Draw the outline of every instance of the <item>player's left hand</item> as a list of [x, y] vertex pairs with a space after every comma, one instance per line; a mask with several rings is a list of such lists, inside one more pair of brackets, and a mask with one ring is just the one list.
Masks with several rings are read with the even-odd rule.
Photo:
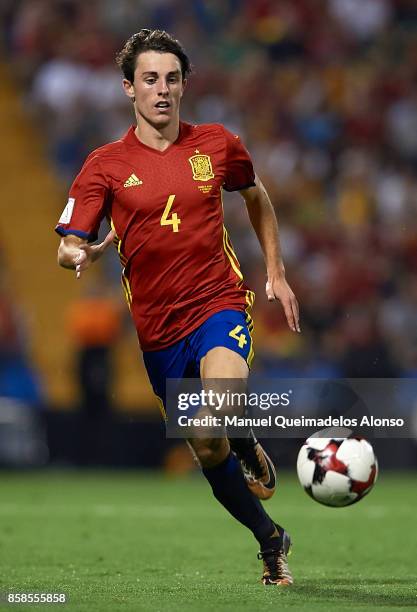
[[280, 301], [283, 307], [289, 327], [293, 331], [301, 332], [299, 321], [299, 309], [298, 302], [292, 290], [284, 277], [277, 279], [268, 280], [266, 284], [266, 294], [269, 302], [277, 299]]
[[102, 242], [96, 245], [83, 244], [79, 246], [80, 251], [76, 260], [75, 259], [76, 271], [76, 278], [79, 279], [83, 271], [84, 271], [103, 254], [107, 247], [112, 243], [115, 236], [115, 231], [111, 230]]

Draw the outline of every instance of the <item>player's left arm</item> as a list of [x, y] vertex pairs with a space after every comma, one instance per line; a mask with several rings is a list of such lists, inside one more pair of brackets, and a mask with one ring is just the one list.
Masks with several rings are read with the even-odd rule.
[[294, 331], [301, 332], [299, 321], [299, 308], [297, 300], [285, 277], [285, 271], [279, 237], [278, 224], [274, 209], [266, 190], [258, 176], [255, 177], [255, 186], [239, 190], [245, 201], [251, 223], [256, 233], [263, 252], [267, 271], [266, 295], [269, 301], [278, 299], [282, 304], [289, 327]]

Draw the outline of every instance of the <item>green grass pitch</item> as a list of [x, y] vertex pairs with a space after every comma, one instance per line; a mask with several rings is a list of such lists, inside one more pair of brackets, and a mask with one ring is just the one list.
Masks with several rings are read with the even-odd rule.
[[357, 505], [343, 509], [326, 508], [312, 501], [302, 490], [293, 475], [282, 475], [276, 495], [266, 504], [270, 514], [290, 530], [295, 544], [290, 559], [296, 585], [290, 588], [263, 587], [260, 583], [261, 563], [256, 559], [257, 545], [251, 534], [229, 517], [211, 496], [208, 486], [200, 475], [177, 480], [159, 475], [130, 472], [49, 472], [24, 474], [3, 472], [0, 476], [0, 592], [67, 592], [70, 602], [65, 605], [0, 605], [0, 610], [27, 609], [60, 609], [88, 612], [102, 612], [118, 610], [156, 612], [196, 611], [333, 610], [394, 610], [417, 607], [417, 558], [416, 525], [417, 491], [415, 474], [382, 474], [370, 495]]

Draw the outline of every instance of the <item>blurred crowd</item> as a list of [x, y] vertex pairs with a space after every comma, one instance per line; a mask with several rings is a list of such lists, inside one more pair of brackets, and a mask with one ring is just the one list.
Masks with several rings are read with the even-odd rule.
[[52, 158], [63, 181], [69, 184], [92, 149], [122, 135], [135, 118], [121, 88], [121, 77], [113, 58], [127, 37], [144, 26], [166, 29], [182, 41], [195, 67], [183, 103], [183, 119], [193, 122], [220, 122], [241, 135], [270, 194], [278, 214], [288, 278], [298, 297], [302, 308], [302, 336], [289, 333], [276, 305], [268, 304], [264, 296], [265, 279], [260, 251], [238, 195], [226, 199], [226, 220], [248, 284], [257, 291], [255, 321], [258, 370], [285, 376], [413, 376], [417, 374], [417, 9], [416, 0], [117, 0], [3, 0], [0, 7], [3, 43], [17, 79], [23, 88], [26, 109], [43, 128]]
[[[42, 407], [43, 397], [42, 385], [37, 373], [32, 367], [28, 353], [29, 344], [25, 316], [16, 304], [14, 286], [8, 270], [8, 263], [0, 241], [0, 413], [4, 408], [2, 398], [14, 399], [38, 409]], [[0, 418], [0, 426], [3, 419]]]

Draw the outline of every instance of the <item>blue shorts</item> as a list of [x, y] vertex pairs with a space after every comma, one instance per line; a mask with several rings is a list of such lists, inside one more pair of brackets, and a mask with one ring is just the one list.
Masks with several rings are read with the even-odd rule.
[[200, 360], [214, 347], [225, 347], [241, 355], [247, 362], [250, 368], [254, 354], [251, 333], [253, 326], [250, 315], [242, 311], [224, 310], [209, 317], [205, 322], [183, 339], [164, 350], [143, 352], [144, 361], [153, 390], [159, 401], [162, 414], [166, 415], [166, 379], [200, 378]]

